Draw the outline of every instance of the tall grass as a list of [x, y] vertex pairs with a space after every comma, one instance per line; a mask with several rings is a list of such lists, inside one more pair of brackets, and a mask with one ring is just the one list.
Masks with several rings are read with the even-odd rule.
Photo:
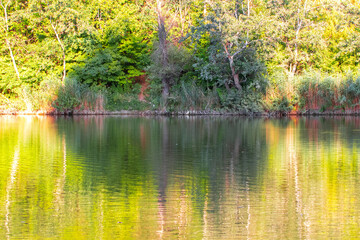
[[35, 88], [31, 88], [31, 87], [25, 84], [19, 87], [14, 89], [12, 94], [8, 95], [0, 95], [0, 102], [1, 108], [0, 110], [13, 112], [20, 111], [29, 111], [27, 112], [43, 110], [44, 111], [53, 111], [51, 104], [56, 98], [56, 92], [61, 82], [55, 78], [50, 77], [43, 81], [40, 85]]
[[288, 111], [295, 110], [308, 110], [308, 109], [321, 111], [332, 110], [359, 110], [360, 82], [360, 74], [357, 74], [350, 72], [345, 75], [339, 74], [333, 75], [312, 71], [299, 76], [286, 75], [286, 74], [274, 76], [272, 80], [266, 95], [265, 102], [268, 110]]
[[161, 84], [150, 84], [146, 101], [139, 101], [140, 86], [135, 85], [132, 89], [124, 90], [113, 88], [109, 89], [101, 88], [92, 88], [73, 79], [69, 78], [63, 84], [57, 77], [50, 77], [34, 89], [24, 85], [14, 91], [16, 95], [0, 95], [0, 111], [56, 111], [60, 112], [79, 111], [85, 111], [102, 112], [106, 110], [136, 110], [165, 109], [169, 111], [200, 110], [216, 110], [223, 109], [227, 111], [241, 110], [252, 111], [260, 111], [264, 109], [270, 111], [279, 111], [283, 112], [313, 110], [324, 111], [329, 110], [356, 111], [360, 110], [360, 73], [350, 72], [346, 74], [331, 75], [313, 71], [299, 76], [294, 76], [285, 72], [276, 73], [271, 76], [265, 96], [255, 89], [245, 89], [241, 92], [223, 90], [219, 88], [206, 89], [191, 82], [182, 81], [172, 87], [170, 95], [166, 104], [162, 103]]
[[[165, 106], [162, 100], [160, 93], [153, 102], [160, 104], [157, 106], [154, 104], [153, 106], [161, 108], [165, 108], [169, 111], [197, 110], [208, 110], [215, 109], [220, 107], [220, 100], [217, 93], [215, 89], [209, 90], [211, 89], [206, 90], [192, 82], [180, 82], [178, 86], [173, 86], [171, 93]], [[154, 96], [153, 94], [149, 97]]]
[[196, 110], [208, 110], [219, 106], [219, 99], [217, 94], [215, 90], [205, 90], [201, 87], [192, 82], [190, 83], [181, 82], [179, 87], [176, 92], [175, 96], [178, 100], [179, 104], [178, 104], [181, 109]]
[[12, 112], [23, 111], [32, 112], [39, 111], [52, 112], [57, 111], [61, 112], [81, 110], [100, 111], [104, 111], [106, 102], [106, 97], [103, 91], [93, 89], [72, 79], [66, 79], [64, 83], [61, 82], [59, 78], [54, 77], [50, 77], [44, 81], [36, 88], [32, 88], [24, 84], [20, 87], [14, 90], [14, 94], [8, 96], [0, 95], [0, 110]]
[[106, 94], [107, 100], [106, 105], [106, 109], [107, 109], [111, 111], [116, 110], [147, 110], [151, 108], [149, 103], [150, 102], [146, 101], [139, 100], [139, 97], [141, 86], [140, 84], [134, 84], [130, 89], [114, 88], [107, 89]]
[[53, 101], [52, 106], [59, 111], [74, 111], [72, 110], [83, 111], [83, 110], [90, 111], [101, 112], [105, 110], [106, 98], [105, 91], [90, 88], [88, 85], [80, 83], [73, 79], [66, 79], [64, 84], [60, 85], [57, 92], [57, 100]]

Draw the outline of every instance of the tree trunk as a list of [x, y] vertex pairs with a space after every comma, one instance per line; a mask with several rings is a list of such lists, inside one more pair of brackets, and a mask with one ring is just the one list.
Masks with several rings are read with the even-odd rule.
[[233, 57], [229, 57], [230, 67], [232, 72], [232, 76], [234, 80], [235, 87], [240, 91], [242, 91], [242, 88], [240, 84], [239, 78], [239, 74], [236, 73], [233, 60]]
[[[63, 56], [63, 73], [62, 82], [64, 85], [64, 81], [66, 76], [66, 61], [65, 56], [66, 58], [65, 52], [65, 48], [62, 42], [61, 41], [59, 36], [54, 25], [51, 23], [51, 25], [55, 33], [57, 39], [62, 50]], [[51, 20], [49, 21], [51, 22]]]
[[[167, 33], [165, 27], [164, 17], [162, 15], [161, 8], [162, 10], [161, 4], [162, 6], [161, 0], [157, 0], [157, 4], [158, 24], [158, 28], [159, 46], [159, 50], [161, 53], [161, 59], [162, 67], [164, 67], [165, 68], [168, 64], [168, 55], [166, 39], [167, 37]], [[166, 103], [169, 95], [170, 87], [170, 82], [167, 76], [162, 76], [162, 84], [163, 86], [162, 95], [164, 102], [165, 103]]]
[[204, 19], [207, 15], [207, 1], [205, 0], [204, 3], [203, 15]]
[[239, 76], [240, 75], [237, 74], [233, 75], [234, 81], [236, 88], [240, 91], [242, 91], [242, 88], [239, 81]]
[[165, 103], [166, 103], [170, 92], [170, 86], [169, 81], [166, 77], [162, 79], [163, 90], [162, 91], [162, 95], [164, 102]]
[[8, 21], [7, 7], [10, 3], [10, 0], [5, 6], [1, 0], [0, 3], [1, 6], [4, 10], [4, 14], [6, 31], [6, 35], [5, 40], [7, 45], [9, 49], [10, 56], [12, 60], [13, 66], [17, 76], [17, 79], [20, 80], [20, 77], [16, 63], [12, 50], [10, 42], [7, 37], [8, 35], [9, 30]]
[[248, 42], [246, 42], [244, 46], [239, 50], [232, 55], [230, 55], [230, 53], [228, 49], [228, 47], [231, 48], [232, 44], [226, 43], [227, 44], [223, 44], [225, 52], [229, 61], [230, 67], [232, 72], [232, 76], [234, 81], [235, 87], [240, 91], [242, 91], [242, 88], [240, 84], [239, 78], [239, 74], [236, 73], [234, 64], [234, 60], [233, 60], [236, 55], [240, 53], [245, 49], [248, 44]]
[[8, 46], [9, 50], [13, 65], [15, 71], [17, 76], [17, 79], [20, 80], [20, 76], [18, 70], [15, 59], [13, 55], [13, 54], [10, 43], [7, 38], [6, 40], [5, 38], [6, 43]]
[[297, 25], [297, 29], [295, 35], [295, 43], [294, 56], [295, 54], [294, 59], [294, 63], [292, 67], [293, 68], [289, 70], [291, 71], [294, 76], [295, 74], [297, 69], [298, 59], [298, 47], [299, 33], [301, 28], [302, 22], [302, 20], [298, 19], [300, 18], [298, 17]]

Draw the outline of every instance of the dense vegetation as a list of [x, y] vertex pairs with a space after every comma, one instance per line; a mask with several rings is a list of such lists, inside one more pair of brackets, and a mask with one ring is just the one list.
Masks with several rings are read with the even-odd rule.
[[[223, 109], [227, 111], [284, 111], [314, 109], [357, 109], [359, 104], [360, 84], [359, 66], [360, 56], [360, 4], [355, 0], [235, 0], [231, 1], [209, 0], [172, 0], [168, 1], [156, 0], [103, 0], [95, 1], [65, 0], [0, 0], [2, 14], [0, 42], [0, 101], [2, 110], [76, 110], [88, 109], [92, 110], [149, 109], [176, 110]], [[138, 94], [145, 89], [146, 99], [139, 100]]]

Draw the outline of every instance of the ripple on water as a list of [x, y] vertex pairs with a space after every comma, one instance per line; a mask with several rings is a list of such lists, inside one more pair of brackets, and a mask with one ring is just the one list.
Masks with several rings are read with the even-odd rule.
[[0, 213], [3, 218], [0, 228], [0, 239], [11, 238], [37, 238], [172, 239], [177, 238], [200, 239], [251, 239], [355, 238], [360, 226], [359, 147], [358, 118], [330, 118], [267, 119], [195, 117], [188, 118], [88, 117], [69, 118], [57, 117], [0, 117]]

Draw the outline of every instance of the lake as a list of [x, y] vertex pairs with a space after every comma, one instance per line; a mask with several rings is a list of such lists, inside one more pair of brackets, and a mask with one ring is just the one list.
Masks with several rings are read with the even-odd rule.
[[134, 117], [112, 116], [52, 117], [40, 116], [0, 116], [0, 239], [40, 239], [49, 238], [72, 239], [304, 239], [355, 238], [360, 235], [360, 118], [353, 117], [305, 118], [290, 118], [276, 119], [229, 117]]

